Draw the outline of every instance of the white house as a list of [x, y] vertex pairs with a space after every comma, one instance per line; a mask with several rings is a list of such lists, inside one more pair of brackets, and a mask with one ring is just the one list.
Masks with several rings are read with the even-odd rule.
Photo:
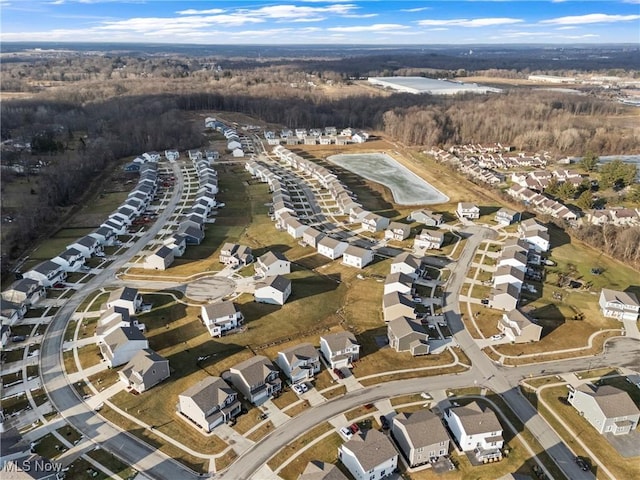
[[114, 244], [117, 237], [116, 233], [112, 229], [105, 227], [99, 227], [96, 231], [89, 234], [91, 236], [97, 239], [99, 243], [103, 246], [110, 246]]
[[515, 285], [507, 283], [503, 283], [495, 286], [490, 292], [489, 305], [492, 308], [507, 311], [511, 311], [517, 308], [520, 293], [520, 289]]
[[468, 219], [472, 220], [474, 219], [478, 219], [480, 215], [480, 210], [478, 206], [472, 203], [464, 202], [459, 202], [456, 211], [456, 215], [461, 219]]
[[449, 436], [439, 417], [426, 408], [412, 413], [400, 413], [393, 418], [391, 430], [395, 441], [407, 460], [410, 467], [414, 467], [425, 464], [448, 454], [450, 442]]
[[77, 240], [74, 244], [67, 245], [67, 249], [75, 248], [82, 253], [82, 255], [88, 258], [97, 253], [102, 252], [102, 246], [98, 240], [92, 236], [87, 235]]
[[181, 257], [186, 250], [187, 238], [184, 234], [176, 233], [171, 236], [165, 239], [164, 242], [165, 245], [173, 250], [174, 257]]
[[263, 277], [289, 274], [291, 270], [290, 263], [282, 253], [275, 251], [268, 251], [268, 252], [257, 258], [254, 266], [256, 275]]
[[522, 271], [526, 273], [527, 263], [527, 254], [518, 249], [514, 248], [510, 248], [503, 251], [497, 262], [498, 267], [504, 266], [508, 266], [513, 267]]
[[370, 232], [376, 232], [381, 231], [387, 228], [390, 222], [388, 218], [379, 215], [374, 213], [368, 213], [362, 220], [362, 228]]
[[278, 395], [282, 388], [282, 384], [277, 369], [270, 360], [263, 356], [257, 355], [246, 360], [230, 368], [230, 381], [235, 388], [250, 402], [254, 404], [259, 404], [270, 399], [274, 395]]
[[116, 306], [108, 309], [102, 313], [98, 320], [95, 333], [98, 343], [103, 342], [105, 337], [117, 329], [123, 327], [128, 327], [132, 326], [138, 328], [141, 332], [145, 332], [145, 325], [139, 322], [136, 317], [131, 316], [129, 312], [126, 308]]
[[412, 295], [414, 291], [413, 284], [413, 278], [401, 272], [393, 273], [386, 276], [385, 278], [383, 294], [385, 295], [393, 292], [397, 292], [406, 295]]
[[415, 210], [409, 215], [408, 220], [416, 222], [421, 223], [427, 226], [437, 226], [441, 225], [444, 221], [442, 214], [437, 214], [427, 210]]
[[506, 208], [500, 208], [496, 213], [495, 220], [498, 224], [506, 226], [510, 225], [520, 220], [520, 213], [510, 209]]
[[607, 289], [602, 289], [599, 300], [599, 304], [603, 315], [608, 318], [615, 318], [621, 321], [628, 320], [637, 321], [640, 316], [640, 303], [634, 292], [626, 292]]
[[411, 228], [409, 225], [397, 222], [390, 222], [385, 232], [385, 239], [400, 241], [404, 240], [409, 237], [411, 232]]
[[4, 300], [29, 306], [37, 304], [41, 299], [46, 297], [46, 291], [43, 285], [36, 280], [29, 278], [23, 278], [12, 283], [6, 290], [2, 291], [1, 296]]
[[315, 347], [309, 343], [302, 343], [278, 352], [278, 356], [276, 362], [288, 379], [293, 383], [311, 381], [320, 370], [320, 361], [319, 354]]
[[289, 216], [284, 220], [284, 224], [288, 234], [295, 239], [302, 237], [304, 231], [308, 226], [300, 222], [297, 218], [293, 216]]
[[376, 429], [371, 429], [359, 434], [355, 435], [349, 440], [338, 448], [338, 456], [340, 460], [347, 469], [356, 480], [378, 480], [389, 476], [393, 474], [397, 467], [398, 459], [398, 454], [388, 437]]
[[52, 259], [52, 261], [59, 264], [63, 267], [66, 272], [74, 272], [79, 270], [85, 263], [86, 259], [84, 255], [78, 250], [74, 248], [69, 248], [57, 256]]
[[178, 160], [180, 155], [178, 150], [165, 150], [165, 155], [166, 159], [170, 162], [174, 162]]
[[407, 252], [403, 252], [395, 257], [392, 261], [390, 268], [390, 273], [404, 273], [415, 279], [420, 276], [422, 269], [422, 264], [421, 259]]
[[538, 252], [545, 252], [549, 250], [550, 244], [550, 239], [547, 227], [539, 223], [533, 219], [529, 219], [522, 222], [518, 226], [518, 230], [520, 237], [526, 241], [535, 248]]
[[443, 418], [461, 449], [466, 452], [474, 452], [478, 460], [500, 459], [502, 455], [501, 450], [503, 446], [502, 427], [495, 413], [487, 407], [482, 407], [475, 401], [465, 406], [455, 407], [446, 410]]
[[342, 263], [346, 265], [355, 267], [360, 269], [372, 262], [374, 257], [374, 254], [372, 250], [360, 247], [354, 245], [350, 245], [343, 251], [343, 258]]
[[420, 234], [415, 237], [414, 242], [414, 248], [425, 249], [440, 249], [444, 241], [444, 233], [438, 231], [423, 229]]
[[241, 404], [238, 400], [238, 395], [221, 377], [207, 377], [178, 395], [178, 412], [192, 422], [198, 427], [209, 433], [218, 425], [229, 422], [241, 413]]
[[149, 348], [148, 342], [141, 331], [135, 326], [123, 327], [118, 328], [106, 336], [103, 341], [99, 346], [101, 353], [103, 357], [111, 368], [125, 364], [131, 360], [138, 351]]
[[137, 289], [129, 287], [121, 287], [111, 292], [106, 303], [107, 308], [118, 307], [126, 308], [132, 316], [139, 310], [142, 303], [142, 296], [139, 294]]
[[590, 384], [584, 384], [569, 392], [568, 401], [600, 434], [611, 433], [615, 435], [622, 435], [630, 433], [637, 428], [640, 417], [640, 411], [627, 392], [610, 385], [602, 385], [598, 387]]
[[159, 270], [165, 270], [173, 263], [175, 256], [174, 249], [168, 246], [164, 245], [155, 250], [155, 251], [146, 257], [144, 264], [144, 269]]
[[59, 282], [63, 282], [67, 278], [67, 273], [61, 265], [50, 260], [48, 260], [37, 265], [30, 270], [24, 273], [23, 277], [37, 281], [41, 285], [46, 288], [50, 287]]
[[284, 305], [291, 293], [292, 285], [289, 279], [280, 275], [265, 277], [260, 283], [256, 284], [256, 288], [254, 294], [255, 301], [261, 303], [267, 303], [271, 304]]
[[523, 343], [540, 340], [542, 332], [542, 327], [536, 324], [523, 312], [519, 309], [515, 309], [505, 314], [499, 319], [497, 327], [510, 341], [517, 343]]
[[359, 359], [360, 346], [357, 341], [355, 336], [349, 331], [340, 332], [327, 334], [320, 337], [320, 350], [323, 356], [333, 370], [333, 368], [351, 367], [353, 362]]
[[522, 270], [510, 265], [505, 265], [497, 267], [493, 275], [493, 286], [495, 287], [501, 284], [510, 284], [515, 286], [520, 290], [524, 281], [524, 273]]
[[341, 257], [349, 245], [347, 242], [340, 241], [328, 236], [325, 236], [317, 242], [317, 249], [318, 253], [324, 256], [333, 260]]
[[205, 326], [213, 337], [219, 337], [227, 332], [235, 329], [242, 325], [244, 318], [241, 312], [232, 301], [222, 301], [220, 302], [201, 306], [201, 316]]
[[311, 227], [309, 227], [303, 231], [302, 241], [307, 245], [316, 248], [318, 243], [325, 235], [325, 234]]

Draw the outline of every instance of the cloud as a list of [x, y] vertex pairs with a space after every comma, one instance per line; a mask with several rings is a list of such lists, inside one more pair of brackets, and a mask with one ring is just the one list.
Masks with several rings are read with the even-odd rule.
[[374, 13], [371, 13], [367, 14], [349, 14], [341, 15], [342, 18], [371, 18], [376, 17], [380, 14]]
[[394, 24], [372, 24], [374, 25], [362, 26], [334, 27], [327, 28], [328, 31], [335, 32], [351, 33], [362, 32], [372, 32], [391, 31], [405, 29], [410, 28], [406, 25]]
[[451, 26], [468, 27], [472, 28], [492, 26], [515, 24], [523, 22], [522, 19], [503, 17], [496, 17], [492, 18], [462, 19], [438, 20], [431, 20], [427, 19], [418, 21], [418, 24], [422, 26]]
[[345, 15], [354, 12], [358, 7], [353, 4], [334, 4], [320, 7], [292, 5], [279, 5], [267, 6], [255, 9], [242, 9], [237, 12], [249, 16], [256, 17], [280, 20], [287, 20], [303, 18], [312, 18], [323, 17], [326, 15]]
[[430, 7], [416, 7], [418, 8], [402, 9], [399, 11], [413, 13], [429, 10], [432, 8]]
[[559, 25], [577, 25], [599, 23], [610, 23], [640, 20], [640, 15], [613, 15], [596, 13], [594, 14], [589, 14], [578, 16], [568, 16], [550, 19], [541, 21], [542, 24]]
[[176, 13], [180, 15], [197, 15], [218, 14], [223, 13], [226, 11], [223, 9], [209, 9], [205, 10], [187, 9], [188, 10], [177, 11]]

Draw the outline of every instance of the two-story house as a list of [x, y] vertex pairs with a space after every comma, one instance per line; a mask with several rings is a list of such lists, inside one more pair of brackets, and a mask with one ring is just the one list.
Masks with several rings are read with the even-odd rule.
[[520, 220], [520, 213], [510, 209], [506, 208], [500, 208], [496, 213], [495, 220], [499, 225], [507, 226], [517, 222]]
[[320, 372], [320, 361], [319, 354], [315, 347], [309, 343], [302, 343], [278, 352], [278, 356], [276, 362], [286, 376], [293, 384], [313, 380], [316, 374]]
[[250, 402], [254, 404], [259, 404], [280, 393], [282, 386], [277, 369], [270, 360], [263, 356], [258, 355], [233, 366], [230, 370], [229, 379], [233, 386]]
[[232, 301], [221, 301], [216, 303], [201, 306], [201, 315], [204, 325], [208, 330], [212, 337], [220, 337], [227, 332], [235, 329], [242, 325], [244, 318], [242, 313]]
[[422, 263], [420, 258], [407, 252], [404, 252], [394, 257], [390, 266], [390, 273], [397, 273], [399, 272], [408, 275], [414, 279], [416, 279], [422, 274]]
[[384, 322], [388, 322], [402, 316], [414, 319], [416, 318], [415, 305], [413, 301], [408, 297], [396, 291], [384, 295], [382, 305]]
[[334, 333], [326, 334], [320, 337], [320, 350], [324, 358], [332, 369], [347, 367], [351, 367], [353, 362], [358, 360], [360, 347], [353, 333], [345, 331]]
[[584, 384], [569, 392], [567, 401], [601, 434], [610, 433], [614, 435], [622, 435], [630, 433], [637, 428], [640, 418], [640, 411], [627, 392], [618, 388], [608, 385], [604, 385], [597, 387], [591, 384]]
[[268, 251], [267, 253], [257, 258], [254, 265], [256, 276], [264, 277], [289, 274], [291, 271], [290, 263], [287, 259], [284, 254], [276, 251]]
[[240, 414], [242, 408], [235, 391], [220, 377], [207, 377], [178, 395], [178, 412], [207, 433], [211, 432], [216, 426], [230, 421]]
[[397, 467], [398, 458], [398, 454], [388, 437], [379, 431], [374, 429], [365, 431], [361, 434], [354, 435], [350, 440], [343, 444], [338, 449], [338, 456], [340, 460], [347, 469], [356, 480], [378, 480], [392, 475]]
[[599, 300], [599, 304], [603, 315], [608, 318], [615, 318], [621, 321], [627, 320], [636, 321], [640, 316], [640, 303], [634, 292], [625, 292], [602, 288]]
[[381, 231], [387, 228], [390, 222], [388, 218], [379, 215], [374, 213], [368, 213], [362, 220], [361, 226], [365, 230], [371, 232], [376, 232]]
[[222, 248], [219, 258], [220, 263], [234, 267], [241, 267], [249, 264], [253, 261], [253, 257], [251, 248], [247, 246], [230, 243], [225, 243]]
[[497, 323], [498, 330], [504, 334], [508, 340], [517, 343], [523, 343], [535, 341], [539, 341], [542, 333], [542, 327], [533, 322], [521, 309], [515, 309], [507, 313], [504, 313]]
[[162, 245], [146, 257], [144, 264], [144, 269], [159, 270], [163, 271], [167, 269], [174, 261], [175, 257], [174, 249], [166, 245]]
[[126, 287], [121, 287], [111, 292], [106, 303], [107, 308], [118, 307], [126, 308], [132, 316], [141, 308], [143, 299], [136, 288]]
[[78, 250], [74, 248], [69, 248], [57, 256], [52, 259], [52, 261], [61, 265], [66, 272], [75, 272], [79, 270], [85, 263], [86, 259], [84, 255]]
[[346, 242], [341, 241], [328, 236], [326, 236], [317, 241], [317, 251], [319, 254], [331, 259], [334, 260], [342, 256], [344, 252], [347, 248], [350, 245]]
[[374, 258], [374, 254], [372, 250], [360, 247], [354, 245], [350, 245], [343, 251], [343, 258], [342, 263], [346, 265], [355, 267], [360, 269], [372, 262]]
[[468, 452], [473, 452], [479, 461], [495, 459], [501, 459], [502, 455], [501, 450], [503, 446], [502, 427], [495, 413], [487, 407], [483, 407], [475, 401], [465, 406], [453, 407], [445, 411], [444, 420], [447, 424], [461, 450]]
[[298, 480], [349, 480], [348, 477], [341, 472], [338, 467], [330, 463], [313, 460], [309, 462], [302, 473], [298, 478]]
[[413, 278], [401, 272], [391, 273], [385, 277], [384, 287], [383, 290], [383, 295], [385, 295], [393, 292], [397, 292], [404, 295], [411, 295], [414, 293], [413, 282]]
[[480, 210], [478, 206], [472, 203], [466, 202], [459, 202], [456, 211], [456, 215], [461, 219], [467, 219], [469, 220], [478, 219], [480, 215]]
[[410, 225], [405, 224], [397, 222], [390, 222], [388, 226], [385, 231], [385, 239], [392, 240], [401, 241], [407, 239], [411, 233], [411, 229]]
[[122, 327], [128, 327], [132, 326], [137, 328], [142, 332], [144, 332], [146, 328], [144, 324], [139, 322], [135, 317], [131, 316], [128, 309], [119, 306], [115, 306], [108, 309], [102, 313], [98, 320], [95, 334], [99, 343], [100, 342], [104, 341], [104, 338], [115, 330]]
[[520, 238], [524, 240], [539, 252], [548, 252], [550, 245], [550, 238], [547, 227], [539, 223], [533, 218], [521, 222], [518, 226], [518, 233], [520, 234]]
[[139, 393], [146, 391], [163, 381], [170, 376], [169, 361], [151, 349], [142, 349], [136, 353], [128, 363], [118, 373], [120, 381], [128, 388], [130, 388]]
[[437, 214], [427, 210], [415, 210], [417, 211], [412, 211], [407, 220], [417, 222], [428, 226], [438, 226], [445, 222], [444, 221], [442, 214]]
[[99, 344], [100, 352], [110, 368], [125, 364], [131, 360], [138, 351], [149, 348], [148, 341], [140, 330], [133, 325], [128, 327], [119, 327], [104, 337], [103, 342]]
[[402, 316], [389, 321], [387, 325], [387, 335], [389, 342], [389, 346], [398, 352], [409, 352], [414, 356], [425, 355], [429, 353], [428, 335], [422, 325], [413, 319]]
[[391, 430], [394, 438], [410, 467], [414, 467], [428, 463], [448, 454], [450, 443], [449, 436], [439, 417], [429, 410], [423, 409], [413, 413], [400, 413], [393, 418]]
[[42, 284], [36, 280], [29, 278], [23, 278], [12, 283], [9, 288], [3, 291], [1, 295], [3, 299], [16, 303], [20, 303], [29, 306], [37, 304], [41, 299], [46, 297], [46, 291]]
[[414, 248], [421, 249], [440, 249], [444, 241], [444, 233], [442, 232], [431, 230], [426, 229], [422, 229], [420, 233], [415, 237], [414, 242]]
[[281, 275], [265, 277], [261, 282], [257, 283], [254, 293], [254, 298], [256, 302], [273, 304], [278, 305], [284, 305], [291, 294], [292, 290], [292, 281]]
[[24, 273], [23, 277], [37, 281], [41, 285], [46, 288], [50, 287], [59, 282], [63, 282], [67, 278], [67, 273], [61, 265], [50, 260], [47, 260], [37, 265], [30, 270]]
[[93, 255], [100, 254], [103, 249], [102, 245], [96, 237], [89, 235], [87, 235], [77, 240], [75, 243], [66, 246], [69, 249], [74, 248], [81, 252], [81, 254], [87, 258], [91, 257]]

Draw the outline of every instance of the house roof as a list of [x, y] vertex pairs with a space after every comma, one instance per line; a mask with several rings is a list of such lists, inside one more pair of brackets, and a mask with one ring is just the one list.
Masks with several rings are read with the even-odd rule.
[[122, 287], [116, 290], [115, 290], [109, 295], [108, 302], [112, 302], [117, 300], [132, 301], [136, 299], [138, 293], [137, 289], [129, 287]]
[[608, 289], [603, 288], [601, 292], [604, 298], [608, 302], [616, 302], [621, 303], [624, 305], [640, 306], [638, 299], [633, 292], [627, 292], [619, 291]]
[[321, 336], [321, 339], [324, 339], [329, 348], [333, 352], [343, 350], [354, 345], [359, 345], [354, 334], [345, 330], [344, 332], [340, 332], [332, 333]]
[[500, 214], [507, 216], [512, 217], [517, 214], [517, 212], [513, 210], [504, 207], [502, 208], [501, 208], [495, 213]]
[[183, 234], [188, 237], [192, 237], [201, 240], [203, 239], [205, 235], [203, 231], [199, 228], [195, 226], [189, 225], [184, 222], [180, 224], [179, 231], [182, 235]]
[[422, 229], [419, 235], [420, 237], [427, 238], [438, 239], [436, 240], [443, 241], [444, 239], [444, 232], [442, 232], [426, 229]]
[[235, 304], [231, 301], [221, 301], [221, 302], [205, 305], [201, 308], [205, 309], [207, 314], [210, 319], [215, 319], [229, 316], [234, 315], [239, 311]]
[[288, 262], [287, 258], [281, 253], [276, 251], [268, 251], [268, 252], [259, 257], [258, 260], [261, 263], [266, 266], [269, 266], [279, 261], [283, 261]]
[[421, 265], [421, 260], [417, 257], [407, 252], [403, 252], [395, 257], [392, 262], [392, 264], [398, 264], [403, 263], [415, 269], [419, 269]]
[[523, 265], [527, 265], [527, 256], [523, 252], [523, 251], [518, 248], [510, 248], [505, 250], [499, 258], [499, 262], [503, 260], [515, 259], [516, 260]]
[[532, 218], [525, 220], [520, 223], [521, 230], [528, 230], [533, 229], [538, 230], [542, 230], [546, 231], [548, 228], [538, 222], [535, 219]]
[[343, 255], [349, 255], [363, 259], [367, 257], [371, 251], [368, 249], [360, 247], [353, 245], [349, 245], [345, 250]]
[[168, 257], [173, 254], [173, 249], [170, 248], [166, 246], [161, 246], [160, 248], [155, 251], [152, 255], [154, 255], [164, 259]]
[[303, 236], [308, 236], [312, 238], [317, 239], [320, 237], [324, 236], [325, 234], [314, 228], [310, 227], [309, 227], [304, 231]]
[[640, 414], [640, 411], [627, 392], [610, 385], [604, 385], [597, 387], [591, 384], [585, 384], [578, 387], [578, 390], [594, 398], [595, 401], [607, 418], [612, 418]]
[[404, 232], [405, 233], [409, 233], [411, 229], [410, 225], [398, 222], [390, 222], [389, 226], [386, 228], [389, 230], [400, 230]]
[[307, 464], [305, 469], [298, 478], [298, 480], [348, 480], [348, 476], [347, 478], [338, 467], [332, 464], [319, 461], [312, 461]]
[[505, 294], [517, 300], [519, 297], [519, 291], [517, 287], [513, 284], [509, 283], [502, 283], [495, 286], [491, 291], [491, 296], [494, 297]]
[[166, 365], [167, 372], [168, 374], [168, 360], [151, 349], [142, 349], [135, 354], [122, 370], [125, 376], [129, 378], [135, 371], [143, 378], [147, 372], [162, 365], [162, 366]]
[[35, 266], [32, 270], [45, 275], [52, 271], [56, 271], [61, 269], [61, 265], [50, 260], [47, 260]]
[[504, 275], [510, 275], [519, 280], [519, 281], [523, 281], [525, 275], [523, 271], [516, 268], [516, 267], [509, 265], [502, 265], [497, 267], [496, 271], [494, 273], [494, 278]]
[[131, 326], [127, 327], [121, 327], [108, 334], [104, 339], [104, 344], [108, 345], [112, 353], [119, 347], [126, 344], [131, 341], [146, 340], [146, 339], [142, 332], [136, 326]]
[[41, 285], [38, 281], [28, 278], [24, 278], [14, 282], [9, 288], [8, 290], [24, 293], [28, 293], [34, 289], [34, 287], [37, 288]]
[[397, 305], [404, 305], [413, 309], [415, 305], [408, 297], [398, 292], [391, 292], [383, 295], [383, 308], [388, 308]]
[[371, 429], [359, 435], [355, 435], [342, 446], [354, 454], [363, 470], [367, 472], [373, 469], [377, 466], [394, 457], [397, 456], [397, 452], [388, 437], [376, 429]]
[[388, 274], [385, 278], [385, 285], [389, 285], [393, 283], [400, 283], [410, 287], [413, 283], [413, 278], [408, 275], [404, 273], [399, 272]]
[[318, 352], [312, 344], [306, 342], [288, 348], [279, 352], [284, 355], [290, 365], [297, 359], [310, 359], [318, 357]]
[[415, 333], [421, 334], [426, 336], [427, 335], [425, 330], [420, 323], [407, 317], [402, 316], [388, 322], [388, 329], [391, 330], [396, 338], [402, 338], [408, 335]]
[[97, 328], [96, 329], [96, 335], [101, 336], [106, 332], [123, 322], [131, 322], [131, 317], [128, 309], [120, 307], [112, 307], [107, 310], [100, 316]]
[[236, 371], [239, 375], [243, 377], [246, 382], [249, 386], [262, 383], [269, 374], [277, 370], [269, 359], [260, 355], [258, 355], [237, 364], [231, 368], [232, 371]]
[[318, 245], [320, 245], [331, 249], [335, 249], [339, 244], [343, 243], [345, 243], [341, 241], [328, 236], [325, 236], [325, 237], [318, 241]]
[[107, 227], [100, 226], [94, 233], [104, 237], [109, 237], [114, 235], [114, 234], [113, 230]]
[[478, 209], [478, 206], [472, 203], [468, 202], [461, 202], [458, 204], [458, 208], [466, 210], [474, 209]]
[[91, 235], [86, 235], [78, 240], [73, 244], [76, 244], [81, 245], [87, 247], [92, 247], [98, 243], [98, 241], [96, 238], [89, 236]]
[[267, 277], [261, 282], [256, 285], [256, 290], [261, 288], [270, 287], [280, 292], [285, 292], [291, 285], [291, 281], [287, 278], [281, 275], [276, 275]]
[[502, 431], [502, 427], [494, 411], [486, 407], [482, 407], [475, 401], [465, 406], [451, 408], [451, 411], [457, 415], [466, 433], [469, 435], [479, 434], [491, 432]]
[[221, 405], [231, 395], [235, 395], [235, 392], [221, 377], [207, 377], [189, 388], [180, 394], [181, 397], [189, 397], [203, 412], [207, 412], [215, 406]]
[[423, 409], [412, 413], [400, 413], [394, 417], [393, 422], [403, 425], [410, 440], [414, 448], [418, 448], [421, 446], [426, 446], [442, 442], [449, 441], [449, 436], [439, 417], [429, 410]]
[[234, 243], [226, 242], [223, 246], [221, 250], [221, 251], [230, 253], [231, 254], [232, 254], [238, 249], [239, 245]]
[[520, 309], [515, 309], [505, 314], [509, 321], [516, 323], [521, 329], [525, 329], [524, 328], [530, 325], [535, 325], [527, 315]]

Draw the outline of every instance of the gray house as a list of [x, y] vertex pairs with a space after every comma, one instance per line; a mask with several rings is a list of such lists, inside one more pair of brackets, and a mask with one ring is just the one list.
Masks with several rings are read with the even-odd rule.
[[436, 214], [431, 211], [425, 210], [418, 210], [412, 211], [408, 219], [408, 220], [416, 222], [421, 223], [427, 226], [437, 226], [443, 223], [443, 216], [440, 214]]
[[249, 402], [256, 404], [261, 403], [280, 393], [282, 386], [278, 371], [271, 361], [263, 356], [255, 356], [234, 366], [230, 370], [230, 381], [234, 387], [242, 393]]
[[609, 385], [597, 387], [591, 384], [585, 384], [570, 392], [568, 396], [568, 401], [600, 434], [609, 433], [616, 435], [627, 434], [636, 429], [640, 419], [640, 410], [625, 391]]
[[427, 463], [448, 453], [450, 438], [439, 417], [429, 410], [424, 409], [413, 413], [400, 413], [393, 418], [392, 425], [392, 435], [411, 468]]
[[383, 316], [385, 323], [402, 316], [409, 317], [414, 319], [416, 318], [415, 305], [410, 298], [396, 291], [383, 295]]
[[318, 461], [312, 461], [307, 464], [305, 469], [298, 478], [298, 480], [348, 480], [348, 477], [341, 472], [338, 467], [330, 463]]
[[170, 376], [169, 361], [151, 349], [144, 349], [137, 352], [129, 362], [118, 374], [123, 383], [140, 394], [158, 384]]
[[319, 352], [309, 343], [302, 343], [278, 352], [278, 356], [276, 362], [283, 371], [285, 375], [292, 383], [305, 382], [313, 379], [315, 375], [320, 372], [320, 363]]
[[241, 405], [237, 398], [237, 394], [221, 377], [208, 377], [188, 389], [178, 396], [178, 412], [187, 418], [199, 427], [209, 432], [217, 425], [228, 422], [240, 414]]
[[410, 318], [402, 316], [388, 322], [387, 335], [390, 347], [394, 349], [398, 352], [409, 352], [414, 356], [421, 355], [425, 355], [429, 353], [428, 335], [420, 323]]

